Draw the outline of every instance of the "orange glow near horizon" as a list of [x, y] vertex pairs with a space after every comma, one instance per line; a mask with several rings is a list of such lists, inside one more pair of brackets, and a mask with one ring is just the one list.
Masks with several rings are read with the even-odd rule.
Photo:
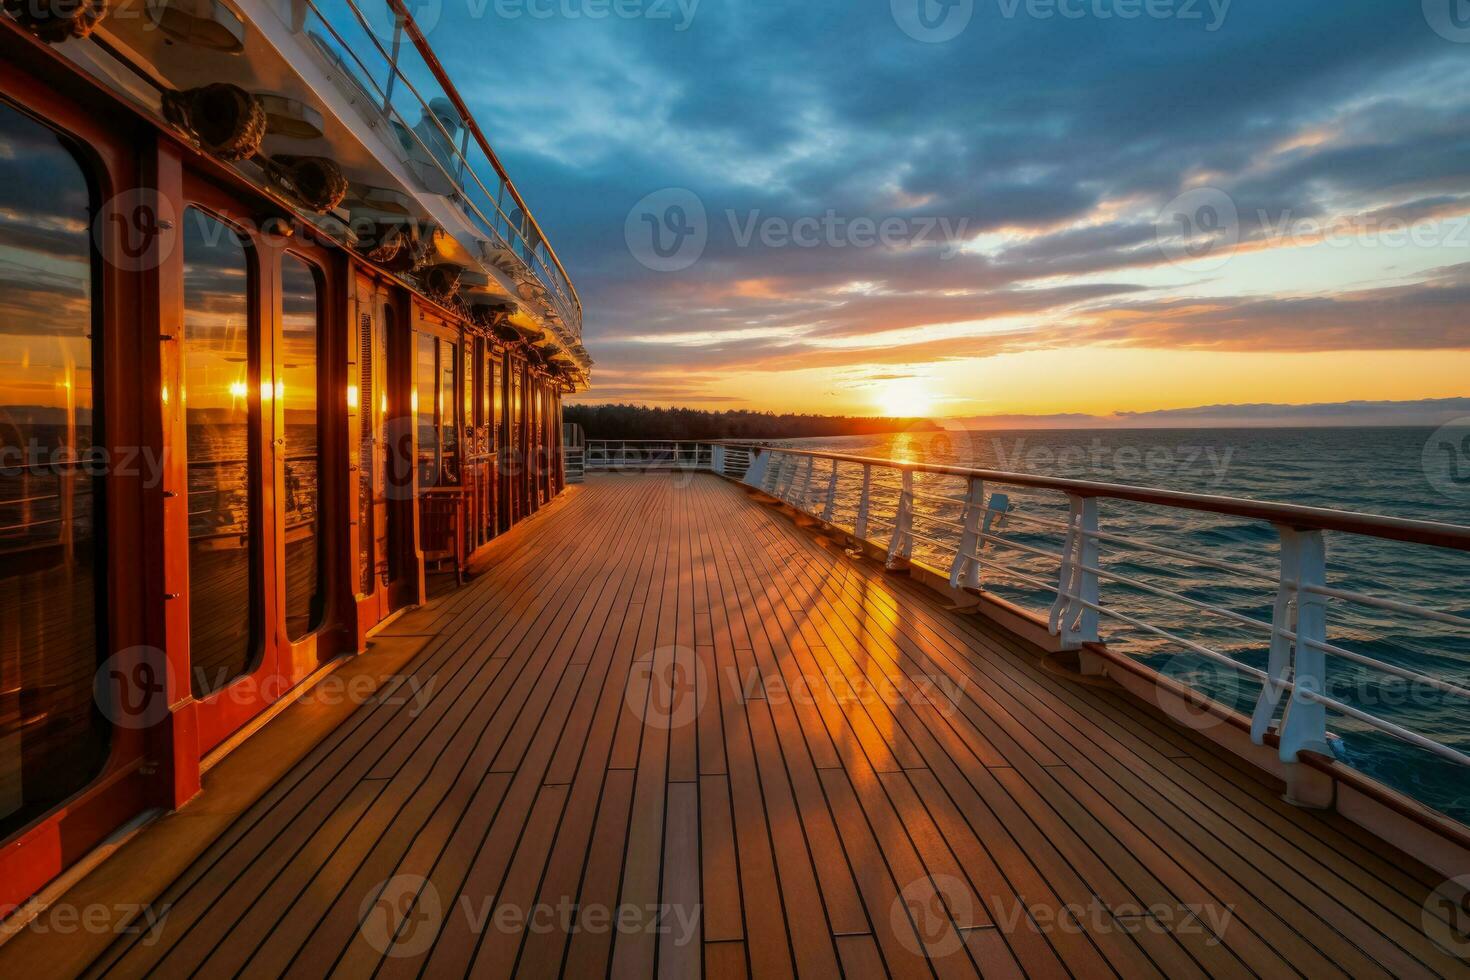
[[626, 390], [636, 381], [653, 389], [680, 383], [680, 374], [606, 378], [602, 383], [619, 387], [617, 394], [601, 394], [595, 370], [592, 388], [574, 399], [584, 403], [631, 401], [649, 405], [827, 414], [948, 417], [1077, 413], [1098, 416], [1223, 404], [1277, 403], [1297, 405], [1355, 400], [1396, 401], [1470, 396], [1470, 350], [1254, 353], [1091, 346], [936, 361], [919, 364], [854, 364], [835, 372], [828, 367], [730, 371], [703, 385], [688, 385], [675, 394], [644, 398]]

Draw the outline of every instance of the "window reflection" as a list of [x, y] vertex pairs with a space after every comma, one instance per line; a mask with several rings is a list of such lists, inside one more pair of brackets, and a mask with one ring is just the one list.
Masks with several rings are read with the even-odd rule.
[[457, 368], [456, 346], [452, 342], [440, 340], [440, 381], [438, 391], [436, 424], [439, 432], [440, 448], [440, 482], [447, 484], [458, 483], [458, 446], [455, 410], [455, 376]]
[[186, 214], [184, 224], [185, 293], [183, 402], [186, 408], [189, 483], [190, 655], [194, 695], [206, 696], [254, 668], [257, 650], [252, 628], [257, 600], [253, 574], [254, 440], [259, 409], [258, 373], [253, 369], [249, 322], [249, 264], [245, 245], [231, 228], [192, 207]]
[[437, 339], [430, 335], [419, 333], [414, 336], [416, 341], [415, 406], [419, 469], [419, 487], [431, 487], [440, 483], [440, 463], [437, 420], [439, 398], [437, 388], [438, 373], [437, 358]]
[[5, 335], [0, 360], [0, 825], [3, 838], [87, 784], [105, 762], [110, 730], [93, 703], [93, 685], [101, 642], [97, 597], [101, 594], [99, 470], [89, 452], [96, 438], [93, 396], [91, 197], [86, 177], [75, 156], [51, 130], [0, 103], [0, 332]]
[[316, 273], [307, 262], [289, 253], [282, 258], [282, 349], [279, 361], [280, 397], [284, 423], [285, 584], [287, 635], [293, 641], [303, 638], [321, 624], [324, 595], [320, 581], [320, 486], [318, 378], [320, 296]]

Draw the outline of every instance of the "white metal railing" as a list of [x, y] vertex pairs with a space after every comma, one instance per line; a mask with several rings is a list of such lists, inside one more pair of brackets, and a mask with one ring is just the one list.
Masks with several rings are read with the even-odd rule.
[[715, 471], [715, 447], [707, 442], [648, 440], [586, 440], [585, 467], [587, 472], [601, 472], [623, 470], [697, 470]]
[[561, 457], [564, 483], [584, 483], [586, 468], [586, 444], [584, 430], [580, 424], [567, 422], [562, 424], [562, 448]]
[[[545, 290], [545, 299], [556, 316], [548, 323], [569, 348], [581, 342], [582, 310], [580, 299], [566, 271], [404, 4], [399, 0], [282, 0], [284, 17], [295, 31], [311, 35], [332, 64], [360, 94], [371, 125], [386, 125], [421, 174], [426, 172], [501, 257]], [[452, 127], [441, 117], [447, 112], [453, 116]], [[391, 24], [391, 38], [379, 36]]]
[[[891, 568], [911, 562], [917, 544], [955, 588], [977, 593], [991, 580], [1010, 580], [1053, 598], [1042, 613], [1050, 630], [1068, 649], [1102, 641], [1100, 626], [1105, 619], [1190, 652], [1259, 687], [1251, 717], [1251, 737], [1259, 745], [1274, 731], [1282, 760], [1293, 763], [1304, 750], [1330, 754], [1328, 714], [1339, 715], [1454, 763], [1470, 766], [1470, 756], [1460, 748], [1330, 695], [1332, 674], [1338, 661], [1425, 687], [1453, 700], [1470, 700], [1470, 682], [1388, 662], [1351, 648], [1367, 637], [1329, 641], [1329, 603], [1374, 610], [1470, 636], [1470, 617], [1368, 592], [1328, 585], [1327, 532], [1470, 553], [1470, 527], [1238, 499], [775, 447], [739, 447], [752, 456], [743, 482], [886, 550]], [[1114, 502], [1263, 521], [1273, 527], [1280, 563], [1270, 570], [1173, 547], [1101, 527], [1100, 503]], [[1139, 558], [1183, 564], [1242, 577], [1270, 590], [1273, 610], [1269, 621], [1153, 583], [1119, 569], [1118, 565]], [[1107, 588], [1172, 603], [1255, 633], [1267, 653], [1262, 670], [1177, 629], [1167, 629], [1123, 609]], [[1058, 517], [1018, 512], [1011, 498], [1018, 491], [1056, 494]], [[1109, 566], [1101, 560], [1104, 545], [1120, 560]], [[1049, 536], [1053, 548], [1024, 541]], [[1025, 534], [1003, 533], [1010, 525], [1021, 525]]]

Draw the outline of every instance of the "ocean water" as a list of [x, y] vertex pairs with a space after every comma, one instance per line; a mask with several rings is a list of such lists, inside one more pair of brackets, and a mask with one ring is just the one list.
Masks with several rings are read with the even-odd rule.
[[[788, 446], [1249, 498], [1470, 525], [1470, 480], [1470, 459], [1459, 459], [1432, 428], [947, 431], [788, 441]], [[1328, 532], [1328, 584], [1466, 617], [1464, 627], [1332, 600], [1328, 608], [1328, 641], [1368, 657], [1470, 687], [1470, 554]], [[1277, 531], [1267, 523], [1104, 499], [1100, 505], [1100, 528], [1135, 540], [1261, 570], [1263, 577], [1234, 574], [1104, 541], [1102, 568], [1268, 624], [1271, 620], [1279, 558]], [[1470, 822], [1470, 770], [1340, 713], [1328, 711], [1334, 751], [1344, 762], [1463, 821]], [[1470, 699], [1328, 654], [1328, 695], [1344, 703], [1470, 754]], [[1119, 583], [1102, 582], [1103, 604], [1259, 669], [1266, 666], [1268, 634], [1263, 630]], [[1103, 616], [1102, 637], [1111, 644], [1249, 714], [1259, 697], [1259, 683], [1178, 644]], [[920, 474], [916, 479], [916, 530], [934, 542], [916, 541], [915, 556], [946, 570], [952, 557], [961, 506], [945, 501], [964, 492], [962, 480]], [[983, 555], [1002, 567], [982, 573], [987, 590], [1044, 614], [1055, 595], [1005, 573], [1054, 582], [1058, 560], [991, 544]], [[1051, 552], [1059, 551], [1062, 534], [1039, 523], [1066, 518], [1064, 495], [991, 484], [986, 491], [1007, 493], [1012, 511], [1000, 533], [1011, 542]], [[855, 518], [859, 469], [840, 467], [837, 521], [850, 527]], [[889, 520], [896, 504], [898, 479], [889, 471], [875, 471], [875, 515]], [[812, 482], [814, 495], [824, 495], [829, 472], [819, 464]], [[886, 541], [886, 528], [874, 528], [873, 538]]]

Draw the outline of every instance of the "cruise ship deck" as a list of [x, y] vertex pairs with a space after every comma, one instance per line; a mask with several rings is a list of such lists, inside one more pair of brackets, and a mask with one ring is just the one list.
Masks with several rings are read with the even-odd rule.
[[[305, 695], [205, 774], [205, 795], [146, 827], [63, 896], [72, 906], [134, 909], [108, 937], [29, 927], [0, 949], [0, 974], [21, 976], [29, 965], [121, 976], [245, 975], [708, 976], [1401, 976], [1467, 975], [1425, 932], [1426, 901], [1442, 877], [1340, 817], [1289, 806], [1270, 777], [1106, 681], [1070, 676], [988, 621], [947, 608], [940, 596], [792, 520], [748, 489], [710, 474], [596, 474], [495, 542], [471, 583], [393, 621], [351, 667], [382, 686], [356, 708]], [[241, 797], [241, 773], [259, 773], [257, 798]]]

